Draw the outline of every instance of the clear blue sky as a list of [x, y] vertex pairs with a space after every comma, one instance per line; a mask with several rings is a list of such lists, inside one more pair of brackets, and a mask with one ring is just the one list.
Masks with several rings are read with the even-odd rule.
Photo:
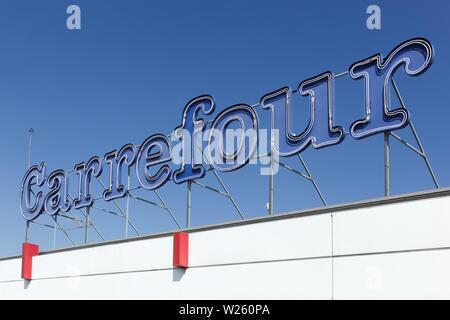
[[[68, 169], [94, 155], [100, 156], [129, 142], [138, 144], [153, 133], [168, 133], [180, 123], [182, 109], [187, 101], [201, 94], [211, 94], [215, 99], [218, 111], [235, 103], [256, 103], [264, 94], [285, 86], [296, 88], [301, 81], [329, 70], [338, 73], [347, 70], [352, 63], [379, 52], [385, 54], [406, 39], [425, 36], [433, 43], [436, 53], [434, 65], [420, 77], [412, 78], [399, 73], [396, 79], [442, 187], [450, 184], [448, 119], [450, 115], [449, 71], [450, 43], [448, 39], [450, 3], [446, 1], [223, 1], [63, 1], [37, 1], [7, 0], [0, 2], [0, 145], [3, 155], [0, 159], [0, 256], [18, 254], [23, 240], [25, 224], [19, 209], [19, 186], [27, 165], [27, 131], [32, 126], [35, 130], [32, 158], [34, 164], [46, 161], [50, 170], [62, 168]], [[383, 196], [383, 136], [379, 135], [359, 141], [348, 138], [339, 146], [316, 150], [308, 149], [303, 155], [329, 203], [333, 204]], [[267, 195], [267, 177], [258, 176], [256, 168], [248, 168], [221, 175], [248, 218], [264, 214]], [[392, 193], [397, 194], [434, 188], [422, 160], [392, 140]], [[311, 185], [297, 176], [282, 171], [275, 178], [275, 212], [321, 206], [320, 202]], [[228, 200], [194, 186], [192, 214], [192, 225], [196, 226], [239, 219]], [[336, 82], [336, 123], [345, 127], [364, 114], [362, 82], [343, 78]], [[174, 229], [175, 225], [163, 210], [131, 202], [131, 217], [143, 234]], [[185, 185], [177, 186], [170, 182], [160, 190], [181, 224], [185, 223]], [[124, 232], [123, 219], [92, 210], [94, 221], [108, 239], [121, 238]], [[69, 31], [66, 27], [66, 7], [71, 4], [80, 5], [82, 13], [82, 31]], [[382, 9], [382, 30], [366, 29], [366, 7], [377, 3]], [[52, 247], [52, 232], [33, 224], [29, 239], [47, 249]], [[58, 232], [57, 246], [70, 245], [64, 236]], [[77, 243], [82, 242], [82, 232], [70, 231]], [[203, 182], [218, 186], [210, 174]], [[141, 191], [139, 195], [155, 200], [151, 193]], [[409, 130], [397, 132], [411, 140]], [[286, 159], [287, 163], [301, 167], [294, 159]], [[90, 242], [100, 241], [92, 232]], [[50, 218], [43, 215], [41, 222], [48, 223]]]

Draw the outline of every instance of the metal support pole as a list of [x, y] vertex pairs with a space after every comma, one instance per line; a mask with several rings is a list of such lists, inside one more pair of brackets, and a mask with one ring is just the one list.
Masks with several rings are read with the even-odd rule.
[[[104, 236], [100, 233], [96, 226], [93, 223], [91, 224], [93, 229], [98, 235], [102, 240], [105, 240]], [[87, 216], [87, 212], [86, 211], [80, 208], [79, 210], [83, 215], [86, 219]], [[74, 201], [74, 199], [69, 193], [69, 197], [71, 201]], [[82, 225], [82, 221], [79, 222], [80, 227], [85, 227]], [[61, 230], [64, 232], [64, 229]]]
[[128, 166], [127, 181], [127, 196], [126, 201], [125, 220], [125, 238], [129, 237], [128, 236], [128, 232], [129, 216], [129, 212], [130, 194], [130, 166]]
[[270, 159], [269, 178], [269, 200], [267, 210], [268, 208], [268, 215], [272, 215], [273, 213], [273, 203], [274, 185], [273, 166], [273, 160], [272, 151], [270, 154]]
[[54, 250], [56, 248], [56, 244], [57, 230], [58, 226], [57, 221], [57, 217], [59, 216], [55, 215], [54, 220], [53, 238], [53, 246]]
[[306, 171], [310, 181], [311, 181], [319, 196], [324, 205], [327, 206], [327, 203], [325, 199], [316, 182], [312, 176], [305, 162], [300, 154], [297, 154], [305, 170]]
[[390, 132], [388, 131], [384, 133], [384, 167], [385, 187], [385, 196], [389, 196], [390, 194], [390, 157], [389, 138]]
[[88, 242], [88, 234], [90, 222], [90, 207], [87, 207], [86, 209], [85, 226], [85, 244], [89, 243]]
[[[31, 166], [31, 160], [32, 142], [32, 137], [34, 132], [33, 128], [30, 128], [28, 132], [29, 133], [29, 137], [28, 156], [28, 165], [27, 169], [29, 169]], [[29, 228], [30, 224], [28, 219], [26, 222], [25, 235], [25, 242], [28, 242], [29, 238]]]
[[186, 228], [190, 228], [190, 223], [191, 205], [191, 193], [192, 183], [193, 182], [189, 181], [187, 183], [187, 197], [186, 214]]
[[242, 219], [245, 219], [245, 217], [242, 211], [239, 207], [228, 189], [225, 184], [222, 180], [217, 172], [212, 168], [211, 168], [213, 173], [223, 189], [225, 191], [226, 195], [230, 200], [235, 208], [238, 212]]
[[27, 219], [26, 223], [25, 234], [25, 242], [28, 242], [29, 225], [29, 221]]
[[[121, 213], [124, 218], [126, 215], [124, 211], [119, 205], [117, 201], [118, 200], [112, 200], [114, 204]], [[128, 219], [130, 225], [136, 233], [138, 235], [140, 235], [140, 233], [131, 221], [132, 220]], [[105, 185], [99, 177], [96, 177], [97, 180], [101, 185], [104, 189], [107, 189]]]
[[28, 159], [28, 168], [32, 167], [31, 166], [31, 159], [32, 143], [32, 137], [34, 132], [33, 128], [30, 128], [28, 132], [29, 132], [29, 142]]
[[[439, 190], [440, 186], [435, 175], [425, 151], [416, 131], [414, 126], [411, 120], [410, 119], [409, 125], [411, 129], [415, 139], [418, 145], [423, 158], [426, 164], [428, 170], [431, 176], [436, 188]], [[401, 106], [406, 110], [406, 106], [395, 81], [392, 78], [392, 83], [396, 94], [400, 102]]]
[[421, 142], [418, 136], [412, 121], [410, 121], [410, 127], [416, 140], [420, 150], [423, 155], [423, 158], [425, 162], [429, 172], [431, 176], [436, 188], [439, 189], [440, 187], [434, 172], [432, 168], [428, 158], [425, 152]]
[[179, 228], [180, 229], [182, 229], [181, 225], [178, 222], [170, 208], [169, 208], [167, 204], [160, 195], [157, 190], [154, 190], [154, 192], [162, 204], [164, 208], [169, 214], [171, 216], [173, 220]]
[[67, 232], [57, 221], [55, 217], [51, 217], [54, 219], [56, 225], [65, 235], [74, 246], [75, 244], [75, 243], [72, 238], [71, 238]]

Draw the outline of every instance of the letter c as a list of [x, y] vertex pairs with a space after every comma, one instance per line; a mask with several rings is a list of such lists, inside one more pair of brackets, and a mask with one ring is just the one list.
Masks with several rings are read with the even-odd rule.
[[35, 184], [39, 187], [43, 186], [46, 180], [45, 173], [45, 164], [43, 161], [39, 166], [37, 165], [30, 167], [26, 173], [22, 181], [21, 188], [21, 193], [20, 200], [21, 210], [23, 217], [27, 220], [33, 220], [37, 217], [44, 212], [44, 196], [43, 191], [39, 191], [35, 196], [34, 204], [31, 203], [31, 194], [34, 193], [31, 188], [32, 185]]

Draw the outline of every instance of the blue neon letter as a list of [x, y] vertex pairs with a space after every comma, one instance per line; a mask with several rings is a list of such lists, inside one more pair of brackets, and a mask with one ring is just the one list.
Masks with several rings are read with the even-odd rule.
[[102, 170], [102, 160], [98, 157], [93, 157], [86, 163], [88, 164], [83, 163], [76, 165], [75, 168], [76, 173], [79, 177], [78, 193], [78, 197], [74, 200], [73, 204], [75, 209], [78, 209], [92, 205], [93, 201], [92, 195], [90, 193], [90, 184], [92, 176], [97, 177], [101, 174]]
[[119, 198], [122, 198], [128, 191], [121, 181], [123, 165], [127, 165], [128, 171], [133, 164], [136, 158], [136, 149], [133, 144], [128, 144], [123, 146], [119, 152], [114, 151], [106, 154], [104, 158], [106, 162], [110, 164], [110, 169], [109, 188], [103, 192], [103, 196], [104, 200], [108, 201]]
[[[21, 188], [21, 194], [20, 198], [21, 206], [21, 210], [23, 217], [27, 220], [33, 220], [43, 212], [44, 206], [44, 196], [42, 191], [37, 192], [37, 194], [34, 194], [31, 188], [31, 185], [35, 184], [39, 187], [43, 186], [44, 182], [46, 181], [45, 172], [45, 163], [42, 163], [38, 166], [36, 165], [29, 168], [24, 177], [22, 181]], [[35, 197], [34, 205], [31, 202], [31, 196], [32, 192]]]
[[354, 79], [364, 78], [365, 82], [365, 104], [366, 114], [365, 118], [355, 121], [351, 126], [350, 132], [353, 137], [357, 139], [363, 138], [378, 133], [403, 128], [408, 124], [409, 119], [407, 110], [402, 107], [392, 110], [389, 109], [390, 105], [389, 93], [390, 83], [393, 75], [400, 66], [403, 66], [406, 73], [412, 76], [416, 76], [422, 73], [431, 65], [433, 53], [433, 47], [426, 39], [412, 39], [401, 44], [390, 53], [387, 58], [383, 60], [380, 54], [375, 55], [365, 60], [356, 63], [351, 66], [348, 74]]
[[163, 165], [153, 176], [149, 172], [149, 168], [151, 167], [171, 160], [171, 147], [170, 142], [166, 136], [160, 134], [156, 134], [148, 138], [140, 147], [136, 162], [136, 172], [138, 180], [141, 186], [146, 189], [151, 190], [157, 189], [166, 183], [170, 176], [171, 170], [169, 165]]
[[57, 214], [61, 210], [66, 212], [70, 209], [71, 205], [69, 200], [68, 187], [68, 181], [67, 176], [64, 170], [56, 170], [49, 175], [47, 182], [50, 190], [45, 198], [44, 203], [45, 210], [47, 214], [52, 215]]
[[[211, 166], [218, 171], [232, 171], [240, 168], [246, 164], [254, 154], [258, 143], [258, 119], [256, 113], [252, 107], [248, 105], [243, 104], [241, 105], [235, 105], [228, 108], [219, 113], [212, 123], [208, 140], [207, 154]], [[213, 136], [216, 145], [214, 158], [212, 155], [211, 148]], [[228, 129], [234, 123], [239, 124], [239, 129]], [[236, 138], [238, 142], [235, 149], [234, 142]], [[225, 148], [225, 141], [227, 144]]]
[[[319, 148], [340, 143], [344, 137], [343, 131], [341, 127], [333, 127], [333, 119], [332, 119], [334, 107], [333, 94], [333, 73], [327, 72], [308, 80], [303, 81], [299, 86], [298, 91], [301, 96], [309, 96], [310, 100], [310, 112], [311, 116], [307, 128], [300, 134], [293, 134], [291, 128], [290, 110], [291, 98], [291, 90], [286, 87], [262, 97], [260, 104], [263, 109], [271, 109], [272, 113], [271, 123], [272, 150], [282, 156], [288, 156], [302, 152], [311, 143], [314, 148]], [[279, 139], [274, 136], [278, 131]]]
[[[202, 137], [201, 137], [204, 127], [204, 123], [203, 118], [198, 117], [200, 112], [207, 116], [213, 112], [215, 107], [214, 102], [211, 96], [205, 95], [192, 99], [185, 107], [183, 113], [182, 124], [174, 130], [174, 137], [182, 140], [183, 145], [182, 152], [182, 159], [181, 168], [174, 171], [173, 178], [174, 182], [178, 184], [191, 180], [201, 178], [206, 174], [202, 163], [202, 157], [197, 155], [199, 151], [198, 148], [202, 149], [201, 145]], [[200, 142], [197, 140], [200, 136]]]

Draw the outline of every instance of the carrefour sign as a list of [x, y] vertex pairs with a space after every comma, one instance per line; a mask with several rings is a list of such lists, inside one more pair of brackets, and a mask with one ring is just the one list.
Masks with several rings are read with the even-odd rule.
[[[326, 71], [310, 79], [302, 81], [296, 90], [284, 87], [264, 95], [256, 107], [241, 103], [229, 107], [216, 114], [216, 103], [210, 95], [203, 95], [189, 101], [183, 110], [179, 126], [173, 130], [172, 135], [155, 134], [147, 138], [139, 145], [127, 144], [102, 156], [95, 156], [87, 161], [75, 165], [73, 169], [77, 177], [77, 194], [72, 202], [68, 192], [69, 176], [66, 170], [58, 170], [47, 173], [45, 162], [31, 167], [26, 173], [21, 184], [20, 203], [22, 213], [25, 219], [32, 220], [44, 213], [51, 215], [91, 206], [95, 201], [91, 191], [91, 180], [107, 173], [109, 184], [101, 197], [106, 201], [125, 197], [129, 191], [122, 180], [124, 170], [133, 170], [140, 187], [149, 190], [158, 189], [170, 180], [179, 184], [202, 178], [210, 168], [223, 172], [236, 170], [248, 164], [257, 162], [256, 152], [260, 149], [264, 131], [269, 133], [270, 141], [267, 145], [267, 153], [272, 157], [288, 157], [302, 152], [311, 145], [315, 149], [336, 145], [342, 142], [345, 136], [343, 128], [334, 122], [334, 73]], [[365, 100], [360, 102], [366, 117], [354, 121], [348, 129], [350, 136], [356, 139], [362, 139], [372, 135], [405, 127], [410, 119], [405, 108], [390, 109], [389, 84], [394, 74], [402, 71], [411, 76], [421, 75], [431, 65], [434, 52], [431, 44], [427, 39], [415, 38], [400, 44], [387, 57], [377, 54], [352, 64], [348, 71], [350, 78], [365, 82]], [[302, 132], [293, 132], [292, 128], [296, 121], [291, 113], [293, 94], [297, 94], [309, 100], [309, 122]], [[270, 113], [270, 122], [264, 127], [257, 117], [261, 113]]]

